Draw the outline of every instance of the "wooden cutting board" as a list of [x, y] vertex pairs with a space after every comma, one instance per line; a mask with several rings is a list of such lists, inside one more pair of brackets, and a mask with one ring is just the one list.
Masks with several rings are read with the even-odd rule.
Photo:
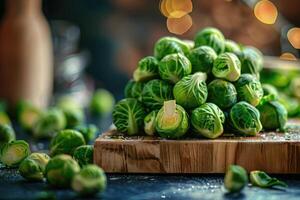
[[300, 173], [300, 128], [291, 131], [289, 140], [285, 134], [272, 132], [266, 133], [262, 133], [255, 137], [224, 137], [213, 140], [203, 139], [168, 140], [155, 137], [144, 136], [126, 137], [114, 130], [106, 132], [96, 139], [94, 147], [94, 163], [100, 166], [108, 173], [224, 173], [229, 164], [237, 164], [245, 167], [247, 171], [256, 170], [262, 170], [269, 173], [282, 173], [287, 174], [296, 173]]

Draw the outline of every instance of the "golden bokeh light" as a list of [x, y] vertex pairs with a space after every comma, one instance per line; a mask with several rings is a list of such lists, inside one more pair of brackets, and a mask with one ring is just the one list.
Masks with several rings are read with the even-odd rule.
[[293, 28], [289, 30], [287, 34], [288, 39], [290, 43], [291, 43], [294, 48], [299, 49], [300, 49], [300, 28]]
[[159, 8], [161, 12], [165, 17], [170, 18], [181, 18], [193, 11], [193, 5], [191, 0], [161, 0], [159, 6]]
[[276, 20], [278, 15], [278, 11], [276, 7], [271, 1], [267, 0], [261, 0], [255, 5], [254, 9], [254, 13], [257, 19], [261, 21], [262, 23], [269, 24], [274, 24]]
[[179, 35], [181, 35], [188, 31], [191, 27], [193, 23], [191, 16], [188, 14], [180, 18], [168, 18], [167, 21], [167, 27], [169, 31], [170, 32]]
[[282, 52], [282, 56], [281, 54], [280, 59], [284, 60], [288, 60], [295, 61], [298, 59], [295, 57], [296, 56], [291, 53], [287, 52], [283, 53]]

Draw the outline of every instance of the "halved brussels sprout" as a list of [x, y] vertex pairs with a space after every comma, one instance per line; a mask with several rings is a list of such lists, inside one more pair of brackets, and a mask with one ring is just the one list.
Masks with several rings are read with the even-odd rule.
[[222, 53], [215, 59], [214, 64], [212, 70], [212, 72], [215, 77], [225, 79], [229, 81], [236, 81], [240, 77], [241, 71], [241, 64], [238, 58], [235, 54], [231, 53]]
[[139, 133], [143, 128], [143, 121], [146, 114], [142, 104], [135, 99], [131, 98], [127, 98], [118, 102], [115, 106], [112, 114], [113, 116], [113, 122], [115, 126], [116, 126], [118, 131], [125, 133], [129, 135], [135, 135]]
[[225, 48], [225, 39], [222, 33], [218, 29], [210, 27], [202, 29], [200, 32], [199, 31], [196, 35], [195, 40], [195, 47], [197, 47], [205, 45], [212, 47], [218, 54], [223, 53]]
[[242, 190], [248, 183], [248, 176], [246, 171], [243, 167], [236, 165], [230, 165], [225, 175], [224, 181], [224, 185], [226, 189], [230, 192], [238, 192]]
[[263, 94], [265, 96], [269, 96], [269, 95], [273, 96], [274, 99], [278, 99], [278, 97], [279, 95], [277, 90], [273, 85], [269, 84], [262, 84]]
[[45, 176], [49, 184], [50, 184], [55, 187], [65, 188], [70, 186], [71, 182], [76, 174], [80, 172], [80, 167], [76, 161], [70, 156], [69, 155], [61, 154], [63, 155], [58, 155], [50, 159], [50, 160], [46, 166], [45, 172]]
[[109, 114], [113, 109], [115, 102], [114, 96], [108, 91], [104, 89], [99, 89], [97, 90], [96, 90], [91, 99], [89, 107], [92, 114], [95, 115], [99, 116]]
[[41, 116], [41, 110], [36, 107], [32, 106], [26, 106], [28, 107], [23, 107], [23, 108], [19, 113], [19, 115], [18, 120], [22, 128], [26, 130], [30, 130], [31, 131], [33, 129], [34, 125], [38, 120]]
[[164, 80], [168, 81], [175, 84], [176, 83], [185, 76], [191, 74], [192, 70], [191, 62], [190, 62], [188, 58], [183, 55], [184, 54], [174, 53], [176, 54], [171, 54], [166, 56], [160, 61], [159, 66], [159, 71], [160, 77]]
[[93, 162], [93, 155], [94, 149], [92, 145], [83, 145], [78, 147], [77, 147], [74, 152], [73, 157], [78, 163], [81, 167], [86, 165], [88, 164], [92, 164]]
[[134, 80], [137, 82], [141, 82], [146, 81], [157, 78], [159, 77], [158, 70], [158, 61], [155, 57], [149, 56], [147, 56], [139, 61], [138, 66], [138, 68], [134, 71], [133, 76]]
[[186, 109], [192, 109], [201, 105], [206, 102], [207, 96], [207, 91], [206, 80], [207, 76], [206, 74], [201, 72], [197, 72], [197, 73], [190, 75], [186, 76], [183, 78], [178, 82], [176, 84], [173, 89], [173, 94], [175, 99], [177, 103], [178, 104], [182, 106]]
[[37, 181], [43, 180], [44, 176], [44, 174], [43, 176], [47, 164], [50, 159], [50, 158], [47, 154], [43, 153], [32, 153], [26, 158], [22, 161], [19, 167], [19, 171], [21, 176], [28, 180]]
[[164, 102], [165, 101], [173, 99], [172, 88], [173, 90], [172, 85], [166, 82], [161, 80], [156, 79], [150, 81], [144, 86], [142, 94], [142, 101], [144, 105], [148, 108], [152, 110], [159, 109], [161, 108]]
[[73, 155], [74, 150], [78, 147], [82, 145], [85, 145], [85, 141], [84, 138], [80, 132], [73, 130], [67, 129], [65, 130], [59, 131], [52, 139], [50, 145], [50, 155], [53, 156], [60, 154], [66, 154]]
[[4, 112], [1, 112], [0, 110], [0, 124], [3, 125], [11, 125], [11, 121], [8, 115]]
[[103, 170], [99, 167], [95, 165], [87, 165], [76, 175], [75, 176], [73, 180], [71, 185], [73, 190], [81, 195], [85, 196], [89, 196], [94, 195], [99, 192], [101, 192], [105, 190], [107, 183], [106, 175], [105, 174]]
[[300, 78], [298, 77], [299, 78], [295, 78], [291, 80], [290, 89], [292, 95], [300, 100]]
[[82, 125], [75, 127], [75, 130], [79, 131], [83, 136], [85, 140], [86, 144], [87, 144], [95, 138], [97, 134], [98, 130], [97, 126], [93, 125], [94, 124], [90, 124], [88, 125]]
[[125, 89], [125, 98], [134, 98], [140, 101], [141, 101], [142, 97], [142, 92], [145, 84], [140, 82], [137, 82], [133, 80], [128, 80], [130, 81], [126, 84]]
[[254, 136], [262, 130], [262, 125], [260, 121], [260, 114], [258, 110], [253, 106], [247, 102], [241, 101], [234, 105], [231, 109], [229, 114], [230, 122], [231, 123], [233, 128], [240, 134], [247, 136]]
[[213, 65], [214, 62], [217, 57], [217, 55], [213, 49], [211, 47], [207, 46], [200, 46], [190, 51], [188, 57], [192, 65], [192, 69], [193, 73], [197, 72], [201, 72], [210, 73], [212, 69]]
[[248, 73], [246, 74], [251, 74], [255, 76], [259, 79], [259, 73], [262, 68], [262, 61], [258, 54], [254, 53], [254, 51], [247, 49], [243, 49], [238, 55], [239, 58], [241, 63], [241, 73], [243, 74]]
[[213, 103], [215, 104], [222, 109], [230, 108], [232, 106], [237, 102], [237, 93], [235, 88], [233, 84], [227, 81], [219, 79], [216, 79], [209, 83], [208, 88], [208, 101]]
[[191, 123], [194, 131], [205, 137], [212, 139], [219, 137], [223, 132], [223, 123], [225, 122], [225, 118], [224, 114], [220, 108], [214, 104], [212, 103], [206, 103], [192, 111], [191, 119]]
[[18, 167], [19, 164], [30, 154], [30, 150], [29, 146], [27, 142], [23, 140], [15, 140], [13, 141], [12, 141], [3, 145], [1, 149], [0, 156], [1, 162], [5, 165], [9, 167]]
[[226, 40], [225, 43], [225, 52], [238, 53], [242, 50], [241, 49], [239, 45], [235, 42], [231, 40]]
[[235, 87], [237, 91], [238, 99], [240, 101], [245, 101], [249, 103], [254, 106], [257, 106], [263, 96], [263, 90], [261, 84], [256, 78], [256, 77], [250, 74], [242, 74], [238, 80], [235, 84]]
[[144, 119], [144, 130], [147, 135], [151, 135], [151, 136], [155, 134], [156, 118], [158, 111], [159, 110], [154, 110], [152, 111], [147, 115], [146, 116]]
[[0, 124], [0, 149], [1, 147], [1, 146], [12, 141], [16, 139], [15, 133], [13, 129], [10, 125], [4, 124], [5, 125]]
[[255, 186], [263, 188], [267, 188], [275, 186], [287, 187], [287, 184], [282, 181], [278, 180], [277, 178], [273, 178], [269, 176], [269, 175], [262, 171], [251, 171], [250, 174], [250, 180], [253, 186]]
[[165, 101], [163, 106], [159, 111], [156, 117], [156, 121], [155, 124], [156, 130], [159, 135], [164, 138], [176, 139], [182, 137], [187, 131], [189, 127], [188, 115], [184, 109], [179, 105], [177, 105], [175, 100], [171, 100], [169, 101]]
[[184, 53], [184, 52], [179, 44], [171, 38], [169, 37], [163, 37], [156, 42], [154, 46], [154, 55], [159, 61], [167, 55], [175, 53]]

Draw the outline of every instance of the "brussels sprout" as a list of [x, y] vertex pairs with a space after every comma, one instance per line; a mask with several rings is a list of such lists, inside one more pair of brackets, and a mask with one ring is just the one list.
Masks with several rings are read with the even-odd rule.
[[280, 129], [278, 130], [283, 131], [285, 130], [285, 126], [287, 122], [287, 111], [283, 105], [277, 101], [271, 101], [258, 105], [257, 108], [260, 113], [260, 120], [264, 129], [269, 130], [273, 130]]
[[125, 98], [134, 98], [140, 101], [141, 101], [142, 97], [142, 95], [141, 95], [145, 84], [140, 82], [135, 82], [137, 81], [130, 80], [125, 87]]
[[248, 176], [246, 171], [243, 167], [236, 165], [230, 165], [225, 175], [224, 181], [224, 185], [226, 189], [230, 192], [238, 192], [242, 190], [248, 183]]
[[85, 115], [83, 110], [79, 108], [75, 108], [71, 109], [72, 108], [70, 108], [62, 109], [62, 110], [65, 116], [66, 122], [66, 128], [73, 128], [84, 123], [85, 121]]
[[32, 153], [26, 158], [22, 161], [19, 167], [19, 171], [21, 176], [28, 180], [36, 181], [43, 180], [44, 176], [44, 174], [43, 176], [47, 164], [50, 159], [50, 158], [47, 154], [43, 153]]
[[115, 101], [114, 96], [108, 91], [104, 89], [98, 89], [96, 91], [91, 99], [89, 107], [92, 114], [95, 115], [99, 116], [111, 113], [111, 110], [112, 112]]
[[193, 128], [195, 132], [205, 137], [212, 139], [219, 137], [223, 132], [223, 123], [225, 122], [225, 118], [224, 114], [220, 108], [214, 104], [212, 103], [206, 103], [192, 111], [191, 119], [191, 123]]
[[37, 138], [52, 138], [56, 131], [58, 131], [64, 129], [66, 125], [66, 121], [64, 113], [59, 109], [57, 108], [52, 108], [47, 111], [41, 114], [40, 118], [37, 120], [33, 127], [33, 136]]
[[57, 101], [57, 107], [63, 110], [64, 109], [78, 109], [82, 108], [82, 107], [77, 100], [73, 97], [69, 95], [63, 95], [65, 96], [61, 96]]
[[118, 131], [126, 133], [129, 135], [135, 135], [139, 133], [139, 131], [141, 131], [143, 127], [143, 121], [146, 114], [142, 104], [135, 99], [131, 98], [127, 98], [120, 101], [116, 104], [112, 114], [113, 116], [113, 122], [115, 126], [116, 126]]
[[215, 60], [213, 65], [212, 72], [215, 77], [225, 79], [229, 81], [235, 81], [240, 77], [241, 71], [241, 64], [238, 58], [235, 54], [231, 53], [222, 53], [224, 54], [220, 54]]
[[206, 102], [207, 96], [207, 89], [206, 82], [205, 82], [207, 77], [205, 73], [199, 72], [196, 73], [191, 75], [186, 76], [178, 82], [176, 84], [173, 89], [173, 94], [175, 99], [177, 103], [178, 104], [182, 106], [186, 109], [192, 109], [201, 105]]
[[300, 99], [300, 79], [299, 77], [297, 78], [293, 78], [295, 79], [291, 80], [290, 88], [291, 92], [292, 95], [297, 98]]
[[45, 171], [45, 176], [48, 182], [53, 186], [63, 188], [69, 187], [71, 184], [71, 182], [75, 175], [80, 172], [80, 167], [77, 162], [73, 160], [71, 156], [62, 154], [63, 155], [58, 155], [50, 159], [50, 160], [46, 166]]
[[134, 80], [137, 82], [141, 82], [146, 81], [157, 78], [159, 77], [158, 70], [158, 61], [155, 57], [149, 56], [147, 56], [139, 61], [138, 66], [138, 68], [134, 71], [133, 76]]
[[179, 105], [177, 105], [175, 100], [171, 100], [169, 101], [165, 101], [163, 106], [159, 111], [156, 118], [155, 127], [157, 132], [161, 137], [166, 138], [176, 139], [182, 137], [187, 131], [189, 127], [188, 115], [184, 109]]
[[278, 180], [277, 178], [273, 178], [269, 176], [269, 175], [262, 171], [251, 171], [250, 174], [250, 181], [253, 186], [255, 186], [263, 188], [267, 188], [275, 186], [287, 187], [287, 184], [282, 181]]
[[212, 69], [214, 61], [217, 57], [217, 55], [213, 49], [211, 47], [207, 46], [201, 46], [199, 47], [194, 49], [190, 51], [188, 57], [192, 65], [192, 69], [193, 73], [198, 72], [203, 72], [210, 73]]
[[4, 112], [1, 112], [0, 110], [0, 124], [3, 125], [11, 125], [11, 121], [8, 115]]
[[156, 132], [155, 130], [156, 122], [156, 118], [158, 111], [159, 110], [154, 110], [152, 111], [147, 115], [146, 116], [144, 119], [144, 130], [146, 134], [152, 136]]
[[53, 156], [60, 154], [66, 154], [73, 155], [74, 150], [78, 147], [82, 145], [85, 145], [85, 141], [84, 138], [80, 132], [73, 130], [66, 129], [66, 130], [59, 131], [52, 139], [50, 145], [50, 155]]
[[23, 140], [14, 140], [16, 141], [12, 141], [3, 145], [1, 149], [0, 156], [1, 162], [5, 165], [9, 167], [16, 167], [30, 154], [30, 150], [29, 146], [27, 142]]
[[106, 175], [102, 169], [95, 165], [87, 165], [81, 170], [79, 174], [75, 175], [75, 176], [72, 182], [72, 188], [73, 190], [81, 195], [87, 196], [94, 195], [99, 192], [101, 192], [105, 190], [107, 183]]
[[289, 118], [290, 117], [293, 117], [298, 116], [296, 115], [300, 113], [300, 103], [296, 100], [298, 99], [292, 98], [288, 96], [283, 93], [280, 93], [279, 96], [278, 100], [286, 109], [288, 113]]
[[162, 107], [164, 101], [170, 100], [173, 99], [172, 88], [172, 86], [168, 83], [164, 81], [156, 79], [148, 82], [143, 89], [142, 94], [142, 101], [144, 105], [148, 108], [152, 110], [159, 109]]
[[254, 106], [257, 106], [263, 96], [263, 90], [261, 84], [256, 78], [256, 77], [250, 74], [242, 74], [238, 80], [235, 84], [236, 90], [237, 90], [238, 100], [241, 101], [245, 101], [249, 103]]
[[239, 60], [240, 58], [241, 66], [241, 73], [244, 74], [246, 73], [251, 74], [259, 78], [259, 73], [262, 68], [262, 60], [259, 59], [257, 54], [256, 54], [252, 51], [248, 50], [248, 51], [244, 49], [243, 51], [238, 54]]
[[86, 144], [87, 144], [96, 137], [97, 131], [98, 133], [98, 129], [95, 125], [91, 124], [88, 124], [90, 125], [82, 125], [75, 127], [75, 130], [79, 131], [83, 136], [85, 140]]
[[191, 64], [188, 58], [187, 58], [182, 54], [174, 53], [176, 54], [171, 54], [166, 56], [160, 61], [159, 66], [159, 71], [160, 77], [164, 80], [168, 81], [172, 83], [176, 83], [177, 82], [185, 76], [191, 74], [192, 68]]
[[195, 39], [195, 47], [197, 47], [205, 45], [212, 47], [218, 54], [223, 53], [225, 48], [225, 39], [223, 35], [218, 29], [209, 27], [207, 28], [206, 28], [197, 33]]
[[184, 53], [180, 45], [175, 41], [172, 38], [168, 37], [164, 37], [160, 39], [155, 43], [154, 50], [154, 56], [159, 60], [160, 60], [166, 56], [170, 54], [177, 53]]
[[1, 147], [1, 146], [12, 141], [16, 139], [14, 130], [13, 129], [10, 125], [4, 124], [5, 125], [0, 124], [0, 149]]
[[242, 51], [244, 52], [253, 54], [253, 56], [255, 56], [257, 60], [258, 64], [258, 69], [260, 72], [263, 68], [263, 56], [262, 52], [258, 49], [252, 46], [247, 46], [243, 47]]
[[239, 45], [235, 42], [231, 40], [226, 40], [225, 43], [225, 52], [238, 53], [242, 50], [241, 49]]
[[32, 106], [28, 106], [21, 108], [23, 109], [19, 112], [18, 119], [18, 120], [22, 128], [26, 130], [32, 130], [34, 126], [35, 123], [37, 122], [41, 115], [41, 110], [36, 107]]
[[94, 149], [92, 145], [84, 145], [77, 147], [74, 152], [73, 157], [78, 163], [81, 167], [88, 164], [92, 164], [93, 162], [93, 155]]
[[208, 86], [208, 101], [213, 103], [215, 104], [222, 109], [225, 109], [230, 107], [234, 105], [237, 101], [237, 93], [235, 88], [233, 84], [227, 81], [219, 79], [215, 79], [214, 81], [210, 82], [210, 84]]
[[279, 94], [278, 93], [277, 89], [272, 85], [268, 84], [262, 84], [263, 94], [265, 96], [273, 96], [274, 99], [278, 99]]
[[250, 104], [246, 102], [242, 101], [234, 105], [231, 109], [229, 114], [230, 122], [231, 124], [232, 122], [232, 127], [238, 132], [236, 133], [242, 134], [246, 136], [254, 136], [261, 131], [262, 127], [260, 120], [260, 114], [258, 110]]

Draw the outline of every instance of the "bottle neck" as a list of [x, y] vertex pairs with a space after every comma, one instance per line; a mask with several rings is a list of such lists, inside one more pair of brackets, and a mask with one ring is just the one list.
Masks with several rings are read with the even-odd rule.
[[6, 0], [6, 14], [9, 15], [23, 15], [21, 16], [28, 15], [33, 15], [40, 14], [41, 12], [41, 0]]

